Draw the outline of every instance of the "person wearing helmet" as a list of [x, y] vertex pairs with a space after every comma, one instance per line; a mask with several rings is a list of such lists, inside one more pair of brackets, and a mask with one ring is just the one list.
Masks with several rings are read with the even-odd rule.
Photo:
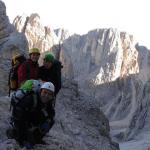
[[39, 78], [43, 81], [49, 82], [49, 81], [53, 83], [55, 87], [55, 94], [54, 92], [55, 96], [56, 96], [61, 88], [61, 70], [62, 66], [60, 61], [56, 60], [52, 53], [49, 53], [45, 54], [45, 56], [43, 62], [43, 67], [42, 65], [39, 69]]
[[10, 92], [13, 91], [15, 91], [18, 87], [18, 69], [21, 65], [22, 63], [26, 61], [26, 58], [23, 53], [18, 53], [14, 55], [12, 59], [11, 66], [11, 68], [9, 72], [8, 84], [9, 88], [9, 95], [10, 97]]
[[31, 149], [36, 144], [44, 144], [44, 142], [42, 139], [45, 135], [52, 127], [54, 123], [55, 110], [54, 109], [54, 103], [55, 99], [54, 94], [55, 87], [54, 86], [51, 82], [47, 82], [43, 83], [40, 87], [39, 82], [41, 84], [41, 82], [34, 80], [27, 80], [21, 87], [21, 88], [17, 91], [22, 90], [27, 94], [24, 96], [19, 93], [14, 96], [18, 96], [15, 102], [19, 100], [18, 104], [13, 103], [12, 118], [12, 126], [13, 130], [11, 130], [11, 135], [9, 131], [7, 134], [8, 138], [13, 138], [17, 141], [18, 141], [21, 147], [26, 147], [27, 149]]
[[29, 50], [29, 59], [26, 60], [18, 69], [18, 85], [21, 86], [21, 84], [27, 80], [32, 79], [38, 80], [36, 79], [38, 79], [39, 67], [38, 62], [40, 55], [40, 50], [37, 48], [33, 48]]

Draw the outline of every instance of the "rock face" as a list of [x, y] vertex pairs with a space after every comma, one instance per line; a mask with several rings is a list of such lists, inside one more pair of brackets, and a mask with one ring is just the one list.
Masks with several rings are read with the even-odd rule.
[[[83, 36], [75, 35], [64, 41], [62, 48], [62, 60], [67, 66], [68, 67], [64, 68], [64, 72], [65, 76], [69, 76], [69, 77], [77, 79], [79, 82], [83, 79], [85, 80], [90, 77], [96, 85], [108, 82], [114, 81], [119, 77], [127, 76], [127, 75], [131, 74], [135, 74], [139, 71], [137, 59], [138, 57], [138, 53], [136, 49], [135, 48], [135, 44], [132, 36], [131, 36], [126, 33], [121, 33], [115, 29], [98, 29], [100, 30], [95, 30], [90, 32], [86, 35]], [[72, 70], [74, 71], [69, 71]]]
[[0, 94], [6, 94], [6, 93], [8, 90], [7, 84], [8, 82], [8, 76], [11, 62], [10, 61], [13, 55], [18, 52], [25, 53], [27, 53], [28, 46], [27, 43], [25, 36], [23, 34], [19, 33], [15, 30], [14, 26], [9, 23], [9, 20], [6, 14], [6, 9], [5, 5], [1, 0], [0, 2], [0, 86]]
[[101, 108], [109, 119], [110, 123], [111, 129], [117, 129], [114, 134], [114, 136], [120, 139], [124, 140], [128, 140], [134, 138], [138, 134], [149, 129], [149, 113], [149, 96], [150, 74], [150, 52], [145, 47], [141, 47], [135, 42], [133, 37], [125, 33], [120, 32], [115, 29], [98, 29], [90, 32], [86, 35], [81, 36], [75, 35], [64, 41], [61, 51], [61, 59], [64, 65], [63, 71], [65, 77], [70, 79], [74, 79], [78, 82], [80, 90], [96, 99], [96, 103], [100, 105]]
[[64, 29], [58, 28], [60, 29], [55, 29], [54, 31], [57, 36], [59, 39], [60, 43], [61, 43], [66, 39], [70, 37], [68, 36], [70, 36], [68, 31]]
[[5, 5], [1, 0], [0, 3], [1, 4], [0, 7], [0, 17], [1, 15], [0, 20], [1, 24], [0, 25], [0, 39], [4, 38], [8, 36], [9, 36], [9, 35], [13, 30], [13, 26], [10, 25], [8, 18], [6, 15], [6, 9]]
[[[102, 112], [99, 107], [92, 98], [84, 94], [78, 90], [78, 85], [76, 82], [72, 82], [64, 81], [63, 88], [64, 89], [60, 92], [58, 100], [56, 105], [56, 109], [57, 113], [56, 118], [58, 118], [59, 124], [60, 122], [59, 126], [55, 126], [55, 130], [56, 129], [53, 133], [57, 138], [62, 137], [64, 137], [64, 132], [66, 137], [66, 135], [67, 135], [68, 142], [69, 142], [73, 143], [68, 147], [64, 149], [67, 149], [76, 150], [81, 149], [85, 150], [90, 149], [98, 150], [100, 148], [103, 150], [107, 149], [108, 150], [119, 149], [119, 148], [118, 144], [111, 141], [110, 138], [109, 133], [110, 129], [109, 126], [109, 122]], [[61, 143], [66, 143], [67, 141], [61, 140], [63, 138], [59, 138]], [[59, 127], [61, 124], [61, 128]]]
[[141, 132], [148, 132], [149, 130], [149, 116], [150, 110], [149, 105], [150, 107], [149, 100], [149, 95], [150, 75], [149, 68], [150, 66], [149, 61], [149, 57], [150, 53], [149, 50], [143, 47], [136, 45], [137, 50], [138, 54], [138, 59], [137, 59], [139, 67], [139, 72], [122, 78], [119, 78], [115, 81], [96, 86], [95, 91], [94, 89], [96, 99], [99, 99], [101, 104], [102, 109], [106, 115], [109, 119], [111, 128], [116, 129], [117, 129], [116, 133], [114, 135], [120, 140], [129, 140], [133, 139], [138, 135], [143, 133]]
[[56, 45], [63, 41], [64, 39], [68, 38], [69, 35], [68, 32], [63, 29], [58, 29], [54, 31], [54, 30], [49, 27], [43, 26], [41, 22], [40, 17], [38, 14], [31, 14], [29, 17], [25, 15], [21, 16], [17, 16], [14, 20], [13, 23], [18, 32], [24, 33], [27, 39], [29, 44], [29, 48], [31, 48], [36, 47], [40, 49], [42, 53], [46, 51], [50, 51], [54, 45]]
[[24, 16], [17, 16], [15, 19], [13, 23], [16, 29], [20, 32], [24, 33], [27, 39], [28, 39], [29, 47], [29, 48], [38, 47], [43, 52], [50, 49], [54, 44], [58, 44], [58, 40], [55, 34], [50, 28], [46, 27], [45, 27], [41, 24], [40, 17], [38, 14], [31, 14], [31, 16], [30, 17]]
[[127, 139], [131, 139], [140, 133], [145, 132], [143, 131], [148, 131], [150, 126], [149, 118], [150, 110], [149, 96], [150, 84], [150, 54], [149, 50], [145, 47], [142, 47], [137, 45], [137, 49], [139, 53], [139, 74], [136, 76], [132, 77], [131, 83], [132, 91], [131, 89], [132, 95], [131, 101], [132, 111], [133, 113], [131, 118], [130, 123], [126, 132], [125, 133], [124, 137]]

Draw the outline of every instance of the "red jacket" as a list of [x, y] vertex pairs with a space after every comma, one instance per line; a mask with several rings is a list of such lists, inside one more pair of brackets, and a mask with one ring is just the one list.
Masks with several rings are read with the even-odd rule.
[[22, 82], [23, 82], [29, 79], [38, 79], [38, 75], [39, 69], [38, 63], [34, 63], [31, 59], [28, 59], [28, 60], [24, 62], [24, 63], [19, 66], [18, 71], [18, 85], [20, 86]]

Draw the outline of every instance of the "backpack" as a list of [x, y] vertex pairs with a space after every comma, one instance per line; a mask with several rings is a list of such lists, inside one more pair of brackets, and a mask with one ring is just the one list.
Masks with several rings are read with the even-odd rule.
[[13, 58], [12, 59], [11, 64], [11, 68], [9, 72], [8, 84], [9, 88], [9, 97], [10, 95], [10, 91], [12, 90], [16, 90], [18, 87], [18, 74], [17, 76], [18, 69], [21, 64], [26, 61], [26, 59], [24, 55], [19, 55], [21, 54], [17, 55]]
[[34, 109], [36, 107], [37, 103], [37, 93], [35, 93], [31, 91], [25, 91], [21, 89], [18, 89], [17, 91], [12, 94], [11, 99], [11, 106], [16, 107], [22, 99], [23, 99], [30, 94], [32, 94], [34, 102], [33, 107]]
[[40, 81], [36, 80], [26, 80], [24, 84], [18, 89], [16, 91], [12, 93], [11, 97], [11, 101], [10, 110], [12, 105], [14, 107], [18, 105], [20, 101], [26, 97], [26, 96], [31, 95], [33, 96], [34, 104], [33, 103], [33, 108], [36, 107], [37, 103], [37, 97], [38, 93], [40, 90], [41, 85], [42, 83]]
[[21, 89], [19, 89], [13, 93], [11, 97], [11, 106], [15, 107], [19, 102], [20, 100], [26, 97], [29, 93], [29, 91], [25, 91]]
[[60, 61], [56, 60], [54, 60], [54, 64], [55, 72], [60, 73], [61, 75], [61, 70], [63, 67], [62, 63]]

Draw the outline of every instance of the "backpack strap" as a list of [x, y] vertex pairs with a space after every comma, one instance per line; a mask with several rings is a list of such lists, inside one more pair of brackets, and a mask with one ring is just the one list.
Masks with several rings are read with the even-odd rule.
[[30, 79], [30, 64], [28, 63], [26, 63], [26, 79]]
[[37, 104], [37, 100], [38, 98], [37, 94], [34, 93], [33, 96], [33, 108], [36, 108]]

